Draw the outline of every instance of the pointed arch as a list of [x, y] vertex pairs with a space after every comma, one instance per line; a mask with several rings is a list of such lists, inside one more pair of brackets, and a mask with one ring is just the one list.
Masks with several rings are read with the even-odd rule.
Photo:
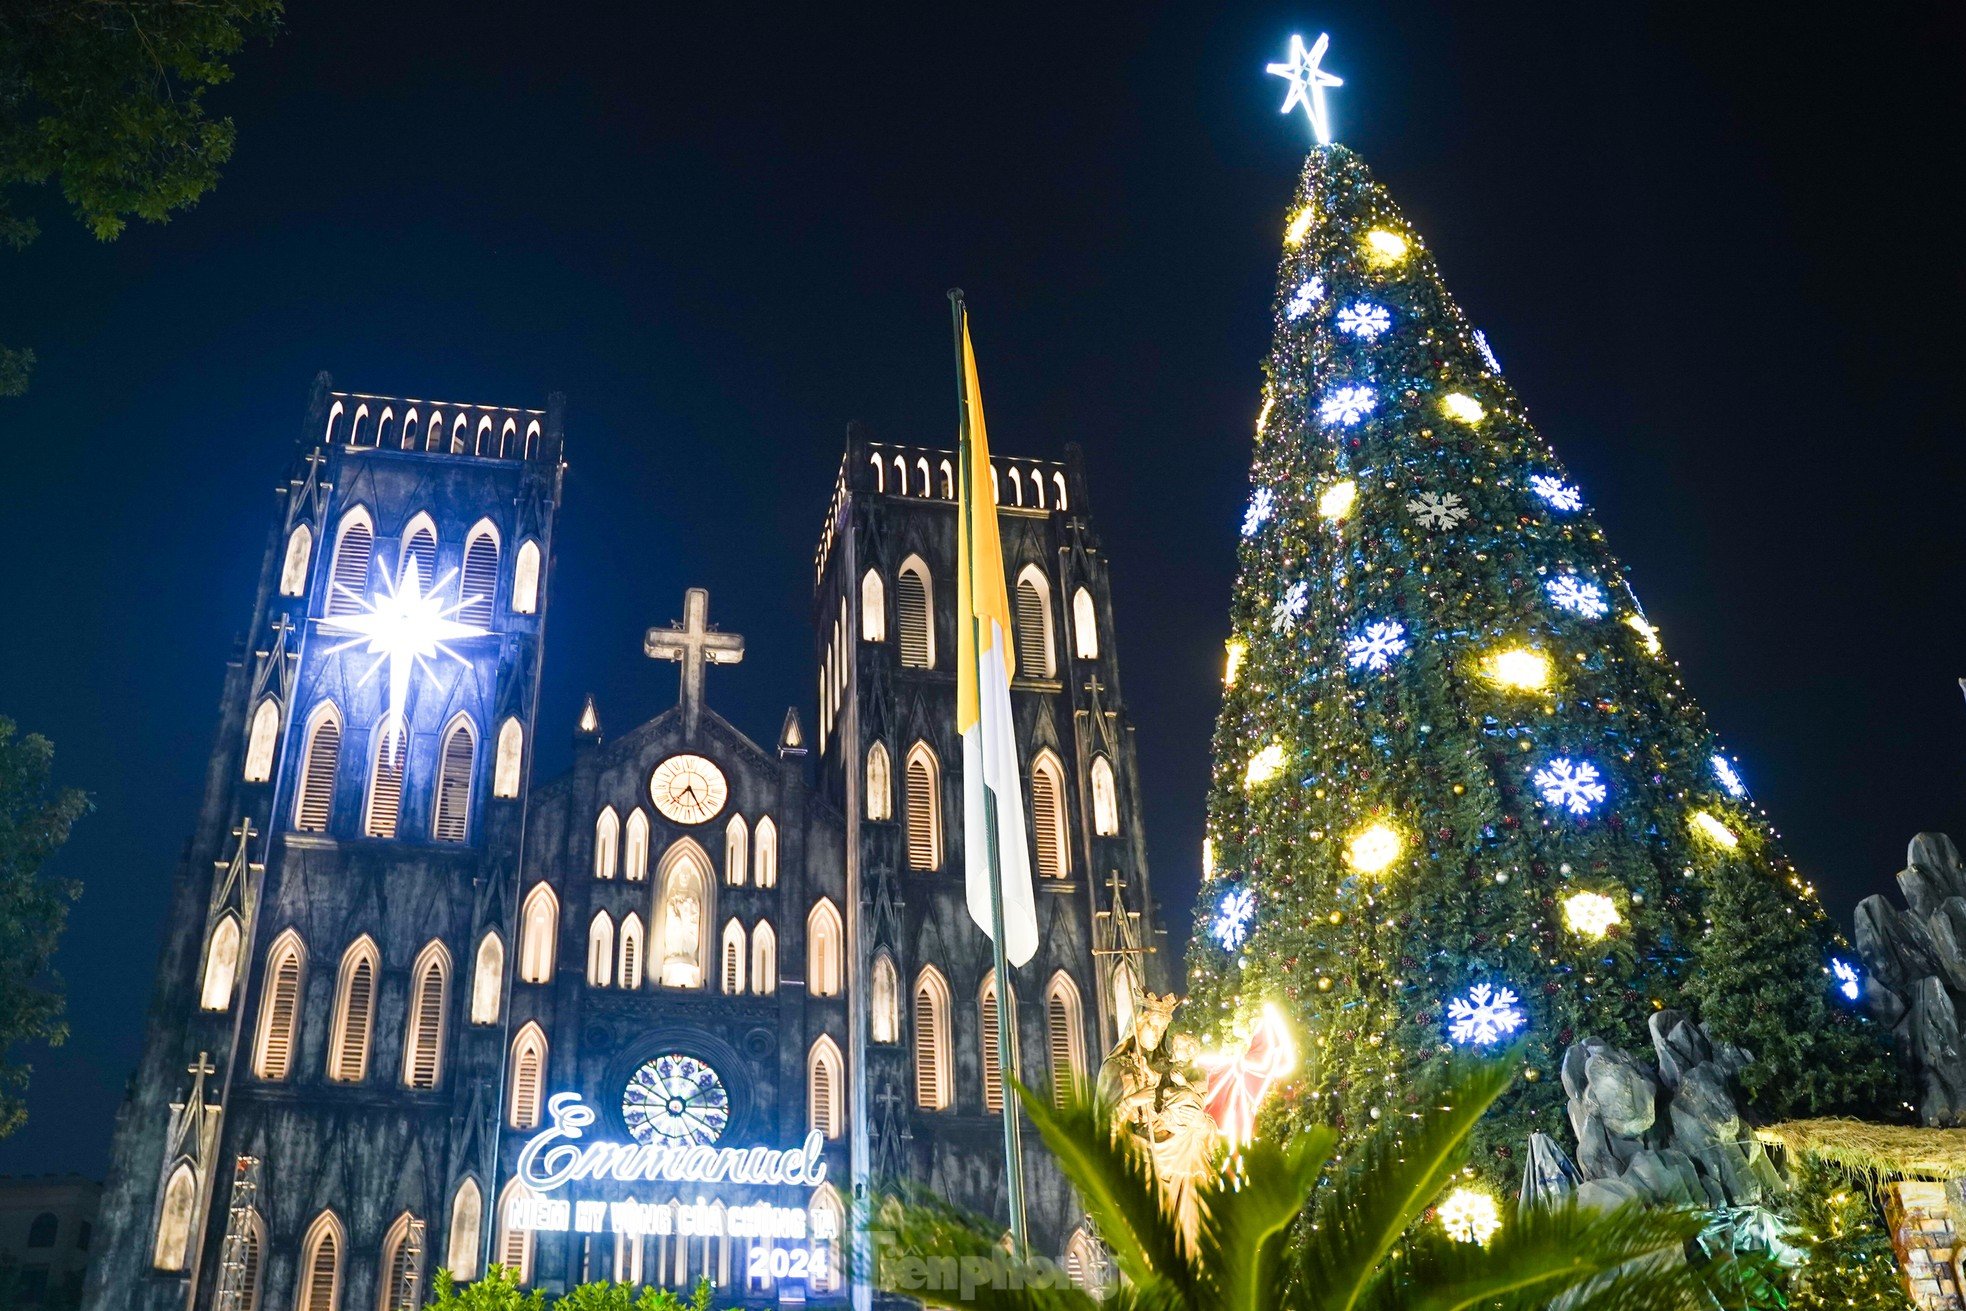
[[619, 986], [625, 989], [638, 989], [642, 986], [645, 957], [645, 940], [642, 920], [638, 913], [630, 912], [621, 921], [619, 936], [620, 954], [618, 976]]
[[614, 879], [618, 866], [620, 826], [618, 816], [612, 804], [604, 807], [596, 818], [593, 860], [594, 877], [601, 879]]
[[[991, 1114], [1001, 1114], [1003, 1110], [1003, 1090], [1001, 1054], [999, 1048], [999, 1020], [997, 1004], [997, 980], [993, 970], [986, 973], [978, 992], [978, 1004], [985, 1110]], [[1017, 1024], [1016, 996], [1014, 985], [1008, 994], [1009, 1037], [1012, 1050], [1012, 1067], [1016, 1068]]]
[[536, 420], [531, 420], [525, 429], [523, 457], [528, 460], [536, 458], [539, 451], [539, 443], [542, 431], [540, 423]]
[[254, 1072], [263, 1080], [285, 1080], [290, 1074], [298, 1036], [299, 1006], [306, 961], [306, 947], [299, 934], [290, 928], [279, 935], [269, 947], [261, 1002]]
[[481, 456], [496, 455], [496, 451], [493, 420], [488, 414], [481, 417], [475, 433], [473, 454]]
[[523, 1285], [531, 1283], [534, 1247], [534, 1232], [519, 1222], [518, 1210], [532, 1200], [533, 1194], [515, 1177], [507, 1183], [500, 1194], [497, 1209], [497, 1241], [494, 1257], [496, 1261], [515, 1272], [517, 1282]]
[[1036, 564], [1027, 564], [1017, 575], [1013, 598], [1014, 621], [1016, 627], [1015, 652], [1018, 672], [1022, 677], [1050, 679], [1056, 675], [1056, 664], [1052, 639], [1051, 590], [1049, 579]]
[[368, 838], [395, 839], [400, 818], [404, 778], [409, 752], [408, 736], [400, 716], [391, 714], [378, 723], [372, 733], [369, 786], [364, 805], [363, 832]]
[[497, 1024], [501, 1012], [505, 951], [501, 936], [494, 930], [487, 930], [480, 939], [475, 955], [470, 1007], [470, 1023], [480, 1025]]
[[230, 1008], [234, 986], [237, 976], [242, 944], [241, 921], [235, 913], [227, 912], [218, 919], [207, 940], [200, 998], [201, 1009], [212, 1012], [224, 1012]]
[[754, 865], [756, 886], [760, 888], [775, 888], [777, 880], [778, 860], [778, 831], [774, 820], [768, 815], [759, 817], [754, 834]]
[[946, 979], [934, 966], [924, 966], [917, 978], [913, 995], [914, 1043], [914, 1066], [917, 1106], [932, 1110], [947, 1109], [952, 1103], [953, 1076], [949, 1021], [950, 995]]
[[152, 1266], [159, 1271], [176, 1272], [188, 1269], [191, 1236], [197, 1205], [197, 1178], [190, 1161], [180, 1161], [170, 1173], [161, 1194], [153, 1245]]
[[500, 538], [496, 526], [488, 519], [481, 519], [467, 535], [459, 586], [460, 605], [457, 616], [461, 622], [489, 627], [493, 624], [499, 572]]
[[925, 498], [932, 497], [933, 491], [930, 466], [926, 456], [918, 456], [916, 460], [916, 467], [919, 474], [919, 495]]
[[529, 538], [521, 543], [514, 557], [513, 578], [511, 594], [511, 609], [515, 614], [530, 615], [538, 611], [542, 556], [538, 541]]
[[773, 995], [776, 990], [778, 973], [775, 931], [768, 920], [761, 919], [752, 932], [751, 949], [750, 988], [754, 995]]
[[1074, 645], [1077, 658], [1085, 660], [1093, 660], [1098, 658], [1100, 648], [1096, 607], [1092, 595], [1086, 587], [1080, 586], [1074, 591], [1072, 605]]
[[475, 1177], [467, 1176], [455, 1188], [451, 1202], [447, 1232], [445, 1268], [459, 1281], [474, 1280], [478, 1275], [483, 1217], [483, 1196]]
[[1062, 763], [1050, 748], [1041, 748], [1032, 759], [1030, 790], [1031, 800], [1030, 817], [1036, 855], [1036, 872], [1042, 877], [1063, 878], [1071, 872], [1064, 789], [1065, 774]]
[[433, 1091], [439, 1085], [447, 1038], [448, 990], [452, 969], [451, 955], [441, 941], [433, 940], [422, 949], [412, 966], [409, 1005], [405, 1021], [402, 1081], [408, 1088]]
[[871, 453], [869, 458], [876, 475], [876, 493], [885, 493], [885, 464], [879, 453]]
[[303, 522], [295, 525], [288, 537], [282, 563], [279, 585], [279, 595], [286, 597], [301, 597], [306, 590], [313, 543], [313, 529], [308, 523]]
[[558, 902], [550, 886], [543, 881], [536, 884], [525, 900], [521, 912], [519, 976], [523, 982], [537, 984], [550, 983], [555, 966], [557, 931]]
[[622, 865], [625, 878], [629, 881], [642, 881], [647, 878], [650, 835], [650, 825], [646, 812], [637, 807], [630, 815], [625, 826], [625, 839]]
[[908, 863], [911, 869], [926, 871], [938, 870], [942, 864], [943, 850], [939, 760], [926, 742], [918, 741], [909, 750], [906, 761], [906, 828]]
[[944, 500], [957, 500], [957, 495], [953, 467], [950, 460], [945, 458], [940, 461], [938, 469], [940, 477], [939, 482], [940, 497]]
[[741, 814], [733, 813], [725, 828], [725, 882], [732, 886], [742, 886], [747, 882], [749, 857], [749, 832], [745, 819]]
[[592, 987], [605, 988], [612, 984], [615, 938], [613, 920], [605, 910], [599, 910], [590, 922], [587, 961], [587, 984]]
[[504, 800], [518, 797], [523, 772], [525, 741], [523, 725], [517, 716], [510, 716], [502, 722], [497, 737], [494, 762], [493, 796]]
[[443, 731], [432, 823], [432, 838], [438, 841], [462, 843], [468, 839], [477, 741], [475, 724], [465, 712], [458, 712]]
[[893, 806], [890, 756], [883, 742], [877, 740], [869, 746], [865, 768], [865, 811], [867, 819], [878, 821], [892, 820]]
[[1097, 1244], [1085, 1227], [1081, 1226], [1072, 1232], [1062, 1253], [1062, 1266], [1070, 1282], [1081, 1291], [1096, 1297], [1104, 1293], [1104, 1261]]
[[329, 579], [329, 594], [326, 599], [325, 614], [331, 616], [359, 613], [365, 609], [368, 601], [368, 583], [374, 544], [374, 523], [367, 509], [359, 505], [351, 508], [342, 515], [337, 526]]
[[410, 1241], [412, 1226], [421, 1224], [410, 1212], [404, 1211], [394, 1222], [386, 1233], [382, 1244], [378, 1296], [379, 1311], [417, 1311], [421, 1308], [424, 1261], [423, 1243]]
[[378, 421], [375, 444], [378, 449], [383, 449], [391, 439], [392, 425], [395, 421], [393, 407], [385, 406]]
[[509, 1064], [510, 1074], [507, 1095], [508, 1123], [511, 1128], [525, 1130], [536, 1128], [540, 1124], [548, 1056], [548, 1046], [545, 1034], [536, 1021], [528, 1021], [513, 1039]]
[[407, 522], [403, 531], [397, 565], [396, 587], [399, 591], [404, 585], [410, 564], [414, 560], [417, 570], [418, 587], [420, 594], [429, 592], [436, 577], [438, 538], [435, 521], [427, 511], [418, 511]]
[[933, 585], [929, 570], [920, 555], [911, 555], [901, 564], [896, 577], [896, 627], [899, 639], [902, 667], [928, 669], [935, 668], [935, 653], [933, 611]]
[[508, 416], [499, 432], [497, 455], [501, 458], [516, 458], [518, 431], [516, 421]]
[[860, 596], [861, 614], [861, 636], [864, 641], [878, 643], [886, 641], [887, 632], [885, 583], [878, 569], [870, 568], [862, 575]]
[[807, 1070], [809, 1128], [829, 1140], [840, 1138], [843, 1129], [843, 1075], [844, 1065], [838, 1046], [830, 1036], [822, 1033], [814, 1042], [809, 1052]]
[[427, 452], [437, 452], [442, 450], [444, 445], [444, 421], [442, 413], [436, 409], [432, 409], [426, 425], [424, 446]]
[[415, 450], [418, 438], [417, 429], [419, 421], [419, 411], [413, 407], [406, 411], [401, 429], [400, 446], [402, 450]]
[[357, 448], [363, 445], [363, 421], [369, 417], [370, 411], [366, 403], [359, 403], [355, 411], [350, 426], [347, 444], [352, 448]]
[[830, 898], [822, 897], [812, 908], [807, 921], [807, 990], [809, 995], [827, 997], [839, 995], [842, 990], [844, 942], [843, 928], [840, 913]]
[[1086, 1087], [1087, 1070], [1083, 1023], [1083, 1000], [1076, 983], [1064, 970], [1054, 974], [1046, 990], [1046, 1018], [1047, 1040], [1054, 1105], [1063, 1107], [1071, 1103], [1081, 1089]]
[[843, 1257], [845, 1233], [845, 1210], [838, 1192], [831, 1183], [822, 1183], [814, 1192], [808, 1207], [808, 1228], [819, 1249], [811, 1266], [810, 1285], [812, 1291], [822, 1293], [838, 1292], [843, 1278]]
[[870, 1036], [874, 1043], [891, 1044], [899, 1042], [900, 1032], [898, 997], [898, 973], [891, 953], [884, 946], [876, 951], [870, 973]]
[[745, 931], [740, 921], [733, 916], [727, 923], [723, 932], [720, 963], [721, 991], [728, 996], [744, 993], [746, 986], [747, 943]]
[[366, 934], [357, 938], [344, 953], [338, 974], [327, 1067], [328, 1079], [339, 1082], [361, 1082], [366, 1078], [374, 1030], [374, 1017], [380, 960], [375, 941]]
[[1090, 772], [1093, 807], [1093, 827], [1096, 834], [1109, 836], [1118, 834], [1120, 830], [1115, 773], [1109, 759], [1104, 754], [1095, 756]]
[[652, 952], [661, 986], [692, 988], [704, 987], [710, 964], [710, 928], [714, 916], [712, 866], [705, 850], [692, 839], [683, 837], [672, 844], [661, 859], [657, 874], [658, 893], [651, 928]]
[[297, 1280], [298, 1286], [297, 1311], [340, 1311], [343, 1278], [342, 1270], [347, 1235], [333, 1210], [324, 1210], [313, 1221], [303, 1237]]
[[468, 453], [466, 434], [469, 430], [468, 416], [460, 413], [454, 417], [451, 424], [449, 442], [449, 454], [463, 454]]
[[338, 708], [331, 700], [323, 700], [310, 714], [304, 739], [300, 776], [295, 789], [295, 828], [300, 831], [322, 833], [328, 830], [333, 813], [342, 740], [342, 718]]
[[262, 783], [270, 780], [282, 721], [282, 704], [276, 696], [268, 695], [257, 703], [251, 718], [243, 764], [243, 779], [249, 783]]

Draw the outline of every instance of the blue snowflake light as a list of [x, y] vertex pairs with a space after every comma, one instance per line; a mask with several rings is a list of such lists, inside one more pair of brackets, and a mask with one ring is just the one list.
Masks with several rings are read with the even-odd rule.
[[1856, 1001], [1861, 997], [1860, 975], [1857, 969], [1845, 960], [1838, 958], [1833, 958], [1830, 963], [1832, 972], [1836, 981], [1835, 989], [1845, 1000]]
[[1577, 488], [1549, 475], [1532, 475], [1529, 480], [1532, 490], [1545, 502], [1557, 510], [1574, 511], [1581, 508], [1581, 494]]
[[1731, 796], [1737, 798], [1743, 797], [1747, 790], [1744, 782], [1731, 762], [1724, 755], [1716, 754], [1710, 758], [1713, 772], [1725, 791]]
[[1325, 292], [1322, 277], [1314, 276], [1297, 286], [1285, 306], [1286, 319], [1293, 322], [1309, 312], [1317, 302], [1323, 299]]
[[1608, 612], [1608, 606], [1601, 591], [1596, 585], [1573, 574], [1567, 574], [1545, 583], [1545, 589], [1552, 604], [1558, 608], [1588, 618], [1599, 618]]
[[1280, 633], [1293, 628], [1307, 606], [1308, 598], [1308, 586], [1306, 582], [1300, 581], [1292, 584], [1273, 609], [1272, 616], [1273, 630]]
[[1551, 760], [1532, 776], [1532, 782], [1548, 804], [1562, 807], [1575, 815], [1585, 815], [1606, 799], [1607, 792], [1598, 770], [1588, 762], [1559, 757]]
[[1449, 1036], [1457, 1044], [1490, 1046], [1521, 1029], [1527, 1021], [1527, 1015], [1517, 1007], [1518, 996], [1511, 988], [1481, 983], [1473, 986], [1466, 997], [1455, 997], [1448, 1002]]
[[1341, 308], [1336, 315], [1336, 326], [1338, 331], [1356, 336], [1367, 341], [1375, 339], [1390, 327], [1390, 315], [1383, 307], [1360, 300], [1351, 306]]
[[1394, 621], [1381, 621], [1371, 623], [1357, 635], [1347, 640], [1345, 647], [1348, 665], [1354, 669], [1363, 668], [1376, 672], [1387, 668], [1393, 659], [1403, 653], [1407, 647], [1404, 626]]
[[1499, 375], [1502, 371], [1499, 362], [1483, 330], [1476, 329], [1473, 334], [1475, 344], [1487, 367], [1493, 372]]
[[1319, 416], [1324, 423], [1336, 423], [1342, 426], [1352, 426], [1373, 409], [1376, 402], [1374, 391], [1368, 386], [1351, 385], [1340, 387], [1322, 397], [1319, 403]]
[[1240, 534], [1246, 538], [1252, 536], [1262, 524], [1270, 518], [1273, 512], [1275, 499], [1272, 491], [1267, 488], [1259, 488], [1253, 495], [1246, 511]]
[[1247, 940], [1253, 927], [1256, 911], [1256, 893], [1248, 887], [1228, 890], [1220, 900], [1210, 928], [1211, 935], [1225, 951], [1237, 952]]

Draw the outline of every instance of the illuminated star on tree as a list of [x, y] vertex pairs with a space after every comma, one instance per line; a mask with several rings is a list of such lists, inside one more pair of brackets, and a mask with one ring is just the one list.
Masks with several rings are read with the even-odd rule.
[[360, 682], [364, 683], [386, 665], [388, 681], [388, 718], [396, 733], [402, 729], [412, 668], [422, 668], [427, 676], [435, 676], [429, 661], [441, 656], [468, 663], [449, 643], [489, 635], [490, 629], [453, 618], [459, 610], [484, 598], [463, 595], [447, 606], [437, 593], [454, 575], [447, 574], [426, 592], [421, 585], [419, 561], [409, 553], [393, 586], [384, 571], [385, 591], [366, 599], [338, 582], [333, 588], [365, 607], [362, 613], [330, 616], [319, 621], [326, 631], [348, 635], [348, 640], [328, 649], [328, 655], [366, 644], [366, 652], [379, 658]]
[[1290, 88], [1281, 112], [1287, 115], [1300, 104], [1304, 106], [1319, 144], [1330, 145], [1331, 139], [1324, 89], [1343, 85], [1342, 79], [1320, 68], [1319, 63], [1329, 47], [1329, 34], [1320, 34], [1311, 47], [1306, 48], [1300, 35], [1292, 35], [1288, 61], [1266, 65], [1266, 73], [1288, 79]]

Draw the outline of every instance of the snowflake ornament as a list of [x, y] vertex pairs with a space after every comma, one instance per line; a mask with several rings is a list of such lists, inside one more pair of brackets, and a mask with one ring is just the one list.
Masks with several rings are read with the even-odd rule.
[[1527, 1021], [1527, 1015], [1517, 1007], [1518, 995], [1508, 987], [1497, 988], [1487, 983], [1473, 985], [1467, 996], [1450, 999], [1447, 1009], [1450, 1019], [1449, 1036], [1456, 1043], [1490, 1046], [1520, 1029]]
[[1744, 796], [1747, 790], [1744, 782], [1731, 762], [1724, 755], [1716, 754], [1711, 757], [1712, 769], [1723, 788], [1730, 796], [1737, 798]]
[[1322, 422], [1351, 427], [1373, 409], [1376, 402], [1375, 394], [1369, 386], [1350, 385], [1338, 388], [1321, 399], [1319, 405], [1319, 415]]
[[1237, 952], [1247, 940], [1253, 927], [1256, 911], [1256, 894], [1252, 888], [1229, 889], [1221, 898], [1210, 929], [1211, 935], [1226, 952]]
[[1407, 647], [1404, 626], [1394, 621], [1373, 622], [1359, 634], [1347, 640], [1345, 647], [1348, 665], [1353, 669], [1362, 668], [1375, 672], [1385, 670], [1394, 658], [1403, 653]]
[[1851, 1001], [1859, 1000], [1861, 993], [1860, 977], [1856, 968], [1842, 958], [1832, 958], [1831, 968], [1836, 981], [1836, 991], [1845, 999]]
[[1361, 300], [1351, 306], [1341, 308], [1336, 317], [1336, 330], [1370, 341], [1375, 339], [1390, 327], [1389, 312], [1382, 307]]
[[1601, 591], [1595, 584], [1584, 580], [1573, 574], [1566, 575], [1546, 582], [1545, 589], [1552, 604], [1562, 610], [1595, 619], [1608, 612], [1608, 606]]
[[1533, 783], [1547, 803], [1566, 809], [1575, 815], [1586, 815], [1606, 798], [1607, 790], [1596, 767], [1588, 762], [1559, 757], [1551, 760], [1531, 777]]
[[1478, 351], [1488, 368], [1493, 372], [1499, 375], [1502, 371], [1498, 360], [1483, 330], [1476, 329], [1473, 334], [1474, 341]]
[[1581, 508], [1581, 493], [1576, 487], [1564, 483], [1561, 479], [1547, 475], [1532, 475], [1529, 480], [1532, 489], [1538, 497], [1555, 509], [1565, 511], [1575, 511]]
[[1274, 606], [1272, 614], [1273, 630], [1279, 633], [1292, 629], [1307, 607], [1308, 599], [1308, 584], [1300, 580], [1290, 586], [1281, 600]]
[[1284, 312], [1288, 321], [1295, 321], [1311, 310], [1315, 304], [1323, 299], [1325, 292], [1322, 277], [1314, 276], [1297, 286], [1286, 304]]
[[1408, 501], [1405, 508], [1423, 526], [1430, 529], [1451, 528], [1468, 518], [1469, 512], [1457, 494], [1425, 492]]
[[1275, 499], [1273, 492], [1267, 488], [1259, 488], [1253, 495], [1246, 511], [1241, 530], [1242, 536], [1246, 538], [1252, 536], [1262, 524], [1270, 518], [1273, 512]]

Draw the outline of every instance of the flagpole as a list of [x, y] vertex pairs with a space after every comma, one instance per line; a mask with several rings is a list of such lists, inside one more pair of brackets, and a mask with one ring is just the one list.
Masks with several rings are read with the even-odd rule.
[[[1002, 1104], [1011, 1237], [1014, 1255], [1021, 1259], [1028, 1253], [1024, 1203], [1019, 1102], [1015, 1090], [1014, 1039], [1009, 970], [1005, 952], [1006, 935], [995, 794], [986, 781], [983, 790], [991, 914], [1000, 1099]], [[972, 653], [978, 667], [973, 670], [981, 699], [981, 635], [974, 604], [978, 594], [973, 526], [977, 489], [973, 484], [971, 450], [972, 442], [964, 348], [965, 307], [961, 288], [949, 290], [954, 330], [959, 409], [960, 504], [962, 508], [961, 539], [966, 548]]]

